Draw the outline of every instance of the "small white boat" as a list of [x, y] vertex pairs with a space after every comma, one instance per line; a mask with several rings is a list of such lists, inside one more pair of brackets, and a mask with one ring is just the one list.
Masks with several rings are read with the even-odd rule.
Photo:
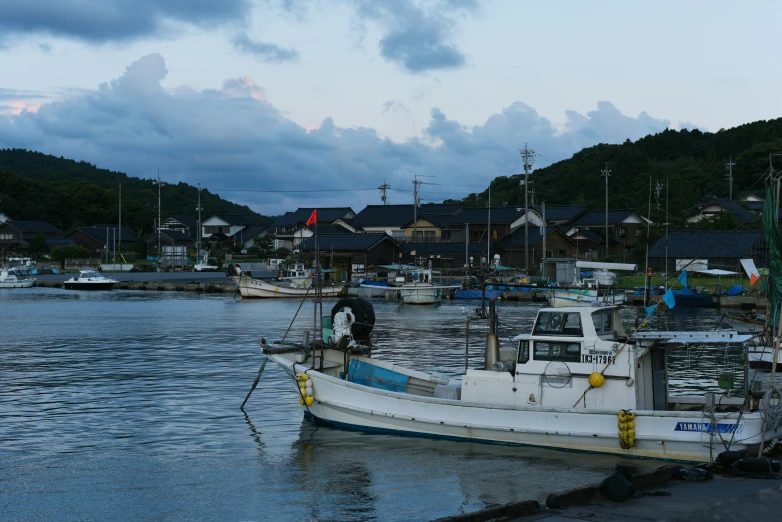
[[[266, 280], [256, 279], [246, 275], [231, 276], [231, 278], [237, 286], [237, 290], [243, 298], [316, 298], [316, 293], [312, 284], [312, 278], [308, 278], [301, 280], [264, 281]], [[323, 297], [334, 297], [339, 296], [342, 291], [344, 285], [340, 284], [336, 284], [324, 283], [320, 289]]]
[[580, 287], [562, 288], [553, 288], [548, 296], [551, 306], [557, 307], [580, 306], [608, 306], [625, 304], [626, 296], [624, 293], [616, 292], [609, 288], [603, 288], [595, 278], [584, 278]]
[[439, 303], [444, 290], [455, 288], [461, 288], [460, 285], [449, 286], [435, 285], [432, 281], [433, 272], [431, 268], [421, 268], [416, 270], [412, 274], [413, 280], [408, 282], [405, 280], [404, 276], [397, 276], [398, 283], [395, 287], [399, 292], [401, 298], [405, 304], [427, 305]]
[[[682, 332], [642, 332], [631, 335], [623, 328], [617, 307], [541, 308], [530, 333], [515, 336], [510, 345], [499, 346], [497, 337], [488, 336], [485, 367], [469, 370], [459, 379], [451, 380], [372, 358], [370, 345], [362, 346], [355, 339], [332, 341], [336, 335], [323, 333], [324, 343], [300, 344], [259, 340], [263, 352], [289, 375], [303, 408], [315, 418], [340, 427], [394, 434], [437, 437], [469, 441], [537, 446], [557, 449], [689, 462], [705, 462], [724, 449], [723, 443], [731, 450], [747, 449], [773, 437], [775, 425], [765, 432], [762, 411], [750, 411], [744, 400], [707, 394], [702, 397], [677, 397], [669, 395], [667, 355], [673, 349], [686, 349], [694, 343], [722, 344], [747, 342], [752, 336], [740, 336], [734, 331]], [[736, 400], [746, 409], [734, 412]], [[699, 411], [684, 411], [699, 404]]]
[[64, 281], [63, 285], [65, 289], [76, 290], [110, 290], [119, 281], [104, 277], [101, 273], [96, 270], [90, 269], [82, 269], [78, 275]]
[[29, 288], [34, 286], [36, 279], [32, 277], [27, 269], [19, 268], [9, 268], [0, 270], [0, 288]]

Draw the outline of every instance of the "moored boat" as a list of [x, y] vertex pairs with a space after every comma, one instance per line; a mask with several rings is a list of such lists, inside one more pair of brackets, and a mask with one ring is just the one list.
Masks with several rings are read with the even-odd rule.
[[[499, 346], [496, 334], [489, 334], [484, 368], [467, 370], [460, 379], [449, 379], [371, 358], [371, 347], [349, 332], [342, 338], [325, 328], [318, 342], [307, 345], [259, 340], [264, 353], [290, 375], [304, 407], [314, 418], [342, 427], [407, 435], [440, 437], [479, 442], [503, 443], [691, 462], [705, 462], [722, 449], [723, 442], [735, 451], [759, 444], [766, 432], [771, 436], [776, 426], [764, 428], [762, 411], [751, 411], [747, 401], [739, 400], [739, 412], [720, 407], [737, 400], [729, 397], [678, 398], [669, 394], [667, 356], [673, 349], [686, 349], [696, 343], [741, 345], [752, 338], [732, 331], [685, 332], [627, 332], [622, 325], [617, 307], [571, 307], [540, 309], [531, 332], [515, 336], [512, 345]], [[707, 405], [698, 411], [673, 411], [694, 404]]]
[[[316, 293], [312, 284], [312, 279], [308, 278], [301, 281], [292, 280], [270, 281], [259, 279], [246, 275], [234, 275], [230, 277], [237, 286], [237, 290], [243, 298], [316, 298]], [[343, 290], [343, 284], [338, 284], [323, 283], [320, 289], [323, 297], [337, 297]]]
[[110, 290], [119, 281], [104, 277], [101, 273], [96, 270], [90, 269], [82, 269], [79, 274], [63, 282], [64, 288], [74, 290]]
[[29, 288], [34, 286], [36, 279], [30, 276], [28, 271], [26, 269], [18, 268], [8, 268], [0, 270], [0, 288]]

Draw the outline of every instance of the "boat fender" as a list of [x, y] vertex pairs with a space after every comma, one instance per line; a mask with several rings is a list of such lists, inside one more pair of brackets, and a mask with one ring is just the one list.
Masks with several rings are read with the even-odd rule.
[[632, 482], [632, 475], [630, 471], [627, 467], [617, 464], [615, 473], [604, 480], [601, 484], [598, 489], [603, 496], [607, 499], [616, 502], [621, 502], [635, 495], [635, 488]]
[[782, 467], [780, 461], [770, 459], [763, 457], [746, 457], [735, 461], [732, 467], [734, 472], [765, 473], [778, 473]]
[[713, 478], [713, 474], [710, 470], [698, 468], [681, 468], [676, 474], [676, 478], [686, 481], [691, 482], [705, 481]]
[[745, 456], [745, 452], [741, 451], [735, 451], [729, 450], [721, 452], [718, 456], [716, 460], [719, 465], [726, 467], [731, 466], [737, 461]]
[[623, 449], [629, 449], [635, 446], [634, 416], [634, 412], [622, 409], [618, 413], [618, 437], [620, 441], [620, 447]]
[[605, 382], [605, 377], [599, 372], [594, 372], [589, 376], [588, 381], [591, 387], [595, 388], [599, 388], [603, 386]]

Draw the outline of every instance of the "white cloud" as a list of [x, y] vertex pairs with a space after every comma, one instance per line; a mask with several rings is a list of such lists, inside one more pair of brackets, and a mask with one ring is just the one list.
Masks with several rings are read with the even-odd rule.
[[[376, 187], [385, 179], [396, 189], [410, 190], [414, 174], [437, 176], [424, 192], [425, 201], [459, 196], [484, 188], [490, 178], [520, 172], [519, 149], [525, 142], [549, 158], [565, 158], [584, 147], [599, 143], [621, 142], [668, 128], [669, 121], [656, 119], [643, 112], [635, 118], [624, 115], [607, 101], [585, 115], [569, 111], [563, 131], [528, 105], [517, 102], [488, 117], [483, 124], [467, 127], [434, 108], [422, 136], [400, 143], [381, 138], [373, 128], [341, 128], [330, 118], [306, 128], [289, 120], [266, 97], [263, 89], [250, 77], [228, 78], [220, 89], [197, 90], [185, 85], [169, 91], [160, 86], [167, 73], [164, 58], [154, 53], [132, 63], [122, 76], [92, 90], [71, 92], [58, 101], [44, 102], [36, 112], [15, 109], [0, 118], [0, 146], [25, 148], [86, 161], [135, 176], [152, 178], [158, 165], [166, 181], [183, 181], [213, 189], [314, 190], [346, 189], [342, 192], [317, 192], [308, 194], [222, 193], [224, 197], [249, 205], [263, 214], [275, 214], [300, 206], [348, 205], [357, 210], [371, 202], [379, 202], [376, 193], [348, 189]], [[391, 193], [392, 202], [400, 203], [412, 199], [405, 193]], [[544, 166], [549, 160], [540, 157], [537, 166]], [[448, 185], [470, 185], [475, 188], [456, 188]]]

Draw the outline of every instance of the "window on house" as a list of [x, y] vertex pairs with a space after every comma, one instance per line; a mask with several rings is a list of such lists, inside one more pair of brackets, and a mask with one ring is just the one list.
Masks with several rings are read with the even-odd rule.
[[581, 347], [580, 343], [540, 341], [535, 341], [534, 346], [534, 360], [549, 361], [580, 362], [580, 355]]
[[622, 237], [626, 237], [627, 235], [627, 228], [625, 227], [620, 227], [619, 230], [619, 236]]
[[561, 249], [560, 251], [559, 249], [559, 257], [561, 258], [565, 258], [566, 256], [566, 251]]
[[553, 251], [547, 249], [546, 252], [546, 258], [552, 258], [553, 256]]
[[638, 238], [642, 237], [642, 230], [639, 226], [635, 231], [635, 236]]

